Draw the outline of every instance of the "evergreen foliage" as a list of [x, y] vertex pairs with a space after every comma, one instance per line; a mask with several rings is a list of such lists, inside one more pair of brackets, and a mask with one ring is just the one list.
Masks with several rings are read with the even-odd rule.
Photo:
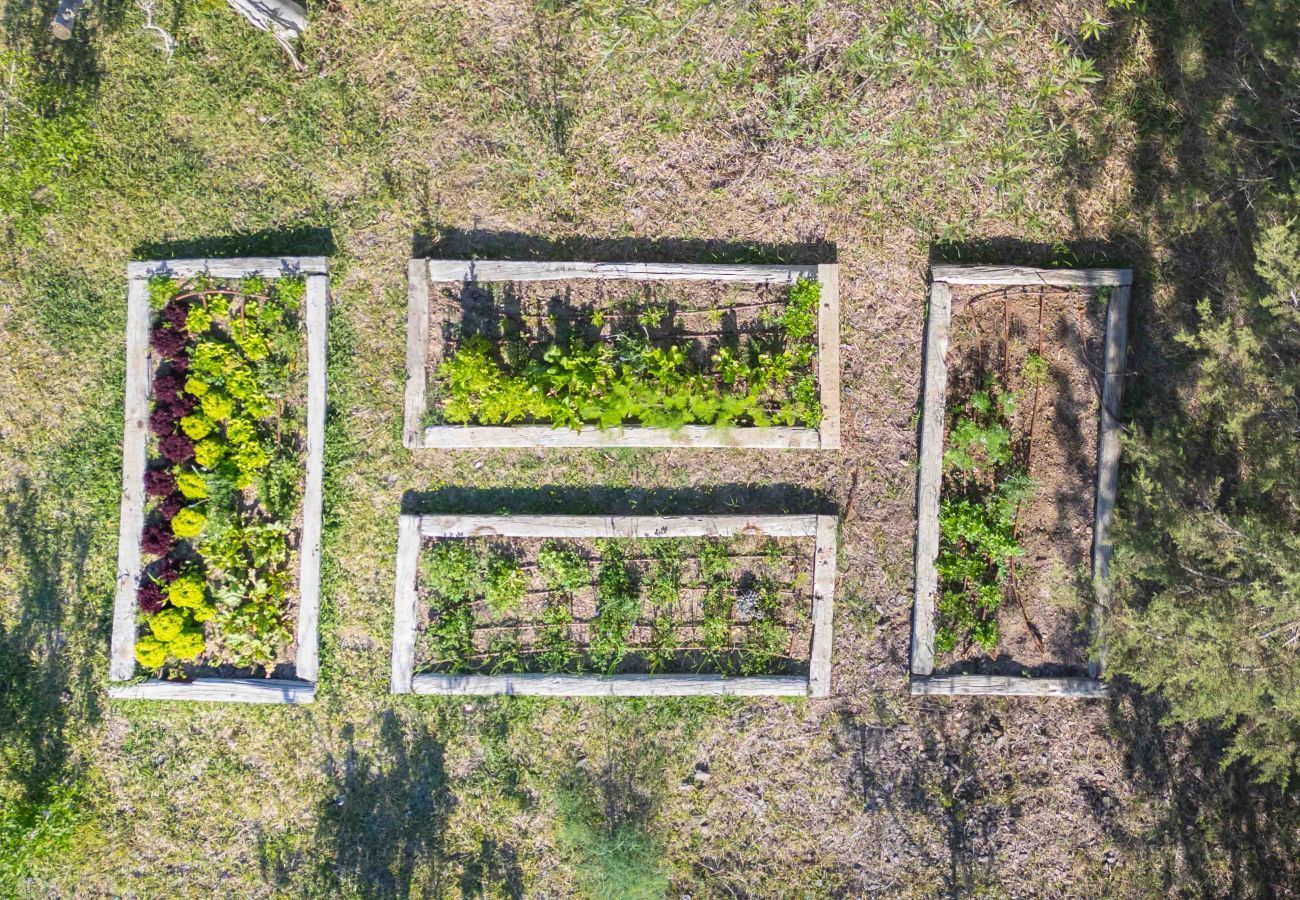
[[1224, 765], [1241, 758], [1253, 762], [1260, 778], [1285, 784], [1294, 779], [1300, 751], [1300, 224], [1295, 219], [1266, 228], [1257, 246], [1256, 271], [1262, 285], [1235, 310], [1217, 314], [1208, 300], [1199, 304], [1199, 326], [1177, 337], [1193, 356], [1189, 376], [1179, 396], [1181, 417], [1136, 430], [1124, 447], [1130, 471], [1115, 537], [1114, 590], [1118, 608], [1110, 630], [1109, 668], [1168, 698], [1172, 721], [1221, 725], [1232, 734]]

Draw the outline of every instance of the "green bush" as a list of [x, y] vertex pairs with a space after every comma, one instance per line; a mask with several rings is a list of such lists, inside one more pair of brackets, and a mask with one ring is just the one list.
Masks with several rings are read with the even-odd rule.
[[1166, 696], [1172, 721], [1206, 723], [1225, 729], [1231, 735], [1224, 764], [1243, 758], [1255, 766], [1260, 778], [1286, 785], [1295, 779], [1300, 747], [1300, 477], [1300, 224], [1290, 219], [1267, 227], [1258, 243], [1256, 268], [1261, 288], [1218, 315], [1206, 301], [1199, 308], [1200, 324], [1178, 337], [1192, 357], [1185, 379], [1161, 389], [1176, 388], [1177, 415], [1137, 424], [1125, 445], [1126, 481], [1117, 512], [1113, 573], [1116, 610], [1109, 620], [1109, 669]]

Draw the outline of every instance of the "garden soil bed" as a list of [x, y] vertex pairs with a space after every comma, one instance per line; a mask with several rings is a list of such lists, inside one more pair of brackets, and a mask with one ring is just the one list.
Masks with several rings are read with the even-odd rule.
[[[988, 372], [996, 372], [1021, 398], [1009, 422], [1015, 459], [1028, 462], [1028, 474], [1038, 488], [1020, 507], [1015, 527], [1024, 555], [1016, 561], [1014, 580], [1000, 611], [1000, 642], [995, 656], [974, 645], [939, 657], [937, 674], [1032, 674], [1043, 676], [1079, 674], [1088, 665], [1087, 604], [1095, 496], [1100, 385], [1104, 356], [1106, 302], [1095, 291], [1081, 289], [954, 286], [949, 334], [947, 404], [950, 413], [944, 435], [947, 447], [952, 410], [980, 389]], [[1047, 364], [1048, 377], [1036, 388], [1024, 378], [1026, 357], [1039, 352]]]
[[[577, 551], [590, 568], [590, 582], [572, 592], [567, 601], [546, 585], [538, 554], [552, 539], [507, 539], [469, 539], [476, 553], [497, 553], [518, 561], [528, 584], [522, 601], [515, 612], [495, 615], [481, 597], [472, 602], [474, 657], [460, 671], [467, 674], [558, 671], [536, 664], [547, 606], [559, 599], [573, 618], [567, 630], [580, 661], [558, 672], [598, 674], [585, 650], [599, 608], [596, 581], [601, 553], [599, 540], [566, 538], [562, 544]], [[725, 541], [734, 570], [726, 595], [731, 606], [726, 649], [720, 657], [727, 674], [738, 674], [749, 629], [760, 617], [757, 598], [761, 582], [770, 581], [776, 588], [781, 602], [770, 618], [785, 632], [782, 653], [760, 674], [807, 675], [812, 633], [813, 543], [810, 539], [737, 536]], [[628, 653], [614, 670], [616, 674], [677, 673], [718, 673], [718, 655], [710, 659], [705, 646], [707, 577], [697, 551], [705, 539], [680, 540], [679, 567], [680, 588], [674, 601], [654, 605], [649, 596], [660, 561], [653, 554], [654, 539], [617, 541], [640, 599], [639, 613], [626, 638]], [[450, 671], [438, 658], [430, 639], [430, 628], [438, 616], [435, 597], [422, 574], [417, 581], [418, 598], [416, 672], [430, 673]], [[669, 618], [676, 647], [671, 663], [653, 669], [645, 652], [654, 642], [655, 618]], [[491, 649], [492, 643], [507, 635], [519, 640], [524, 665], [501, 669]], [[425, 539], [421, 552], [426, 555], [439, 541]]]
[[[530, 358], [537, 359], [547, 345], [577, 338], [589, 344], [615, 342], [619, 336], [634, 336], [660, 348], [683, 346], [691, 363], [707, 373], [712, 355], [722, 347], [745, 351], [757, 339], [780, 335], [780, 325], [770, 319], [784, 310], [792, 285], [706, 282], [657, 282], [577, 278], [563, 281], [461, 282], [432, 282], [429, 291], [429, 350], [425, 366], [428, 389], [424, 424], [442, 424], [444, 395], [438, 367], [465, 340], [477, 334], [505, 345], [528, 345]], [[524, 418], [513, 424], [552, 424]], [[816, 358], [803, 374], [816, 375]]]

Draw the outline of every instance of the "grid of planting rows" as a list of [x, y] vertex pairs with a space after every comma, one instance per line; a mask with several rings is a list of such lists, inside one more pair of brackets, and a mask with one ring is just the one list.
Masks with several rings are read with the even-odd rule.
[[573, 539], [426, 539], [421, 552], [417, 583], [422, 619], [416, 653], [417, 670], [429, 672], [492, 674], [529, 672], [609, 674], [706, 673], [730, 675], [801, 674], [808, 672], [813, 558], [812, 540], [745, 535], [727, 538]]

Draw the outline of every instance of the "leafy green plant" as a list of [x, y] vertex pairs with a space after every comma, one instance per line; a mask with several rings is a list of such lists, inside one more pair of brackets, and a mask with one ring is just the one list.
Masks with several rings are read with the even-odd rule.
[[[1017, 408], [1017, 397], [990, 377], [985, 389], [974, 392], [949, 429], [949, 447], [944, 456], [944, 492], [939, 509], [940, 549], [935, 565], [939, 578], [935, 648], [938, 653], [954, 652], [963, 641], [971, 641], [991, 653], [1000, 640], [999, 611], [1007, 593], [1014, 559], [1024, 554], [1017, 540], [1015, 517], [1020, 504], [1034, 494], [1034, 484], [1015, 463], [1011, 442], [1010, 420]], [[1042, 363], [1041, 357], [1026, 361], [1027, 371], [1035, 374]]]
[[727, 544], [722, 541], [705, 541], [700, 544], [699, 556], [701, 573], [705, 586], [705, 595], [703, 601], [702, 642], [707, 660], [718, 671], [726, 673], [730, 668], [727, 652], [731, 645], [731, 630], [733, 606], [733, 564]]
[[[740, 655], [740, 672], [745, 675], [772, 673], [786, 653], [790, 638], [787, 630], [778, 619], [781, 603], [779, 585], [771, 578], [761, 578], [750, 592], [753, 607]], [[769, 547], [769, 553], [775, 546], [774, 541]]]
[[515, 560], [502, 556], [494, 556], [487, 564], [483, 593], [486, 604], [493, 614], [499, 616], [517, 612], [526, 594], [527, 588], [527, 579], [523, 570]]
[[626, 553], [621, 545], [614, 541], [601, 541], [599, 548], [601, 555], [597, 576], [597, 613], [591, 624], [588, 651], [594, 666], [605, 673], [612, 673], [628, 652], [628, 637], [640, 611], [640, 599], [626, 560]]
[[648, 576], [645, 581], [645, 590], [646, 598], [652, 607], [666, 607], [679, 601], [681, 596], [683, 568], [681, 558], [684, 544], [681, 540], [668, 538], [646, 541], [652, 558]]
[[543, 613], [539, 637], [539, 652], [537, 658], [538, 664], [543, 671], [554, 672], [568, 671], [576, 666], [582, 656], [574, 644], [571, 632], [573, 618], [568, 595], [559, 595], [550, 599]]
[[590, 568], [579, 552], [569, 544], [556, 541], [549, 541], [540, 550], [538, 556], [538, 565], [544, 581], [551, 590], [560, 591], [570, 594], [575, 593], [588, 585], [591, 577]]

